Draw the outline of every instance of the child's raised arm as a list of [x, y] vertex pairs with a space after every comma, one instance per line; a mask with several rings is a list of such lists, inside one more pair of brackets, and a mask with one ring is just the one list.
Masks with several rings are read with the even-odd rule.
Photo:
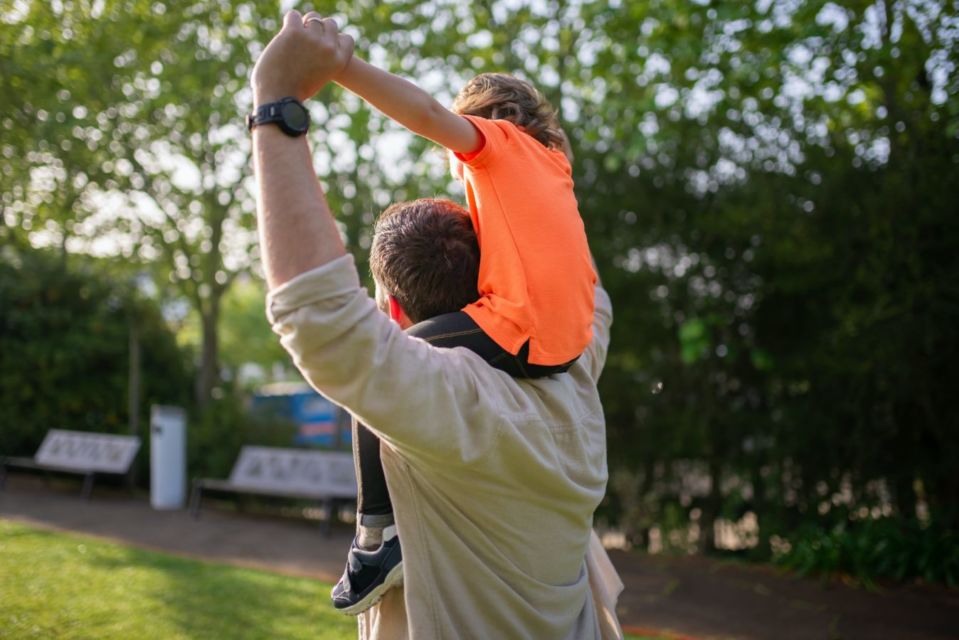
[[452, 151], [466, 154], [476, 151], [481, 143], [480, 134], [467, 119], [448, 110], [430, 95], [410, 82], [367, 63], [354, 55], [341, 74], [334, 79], [337, 83], [359, 96], [384, 114], [411, 131]]

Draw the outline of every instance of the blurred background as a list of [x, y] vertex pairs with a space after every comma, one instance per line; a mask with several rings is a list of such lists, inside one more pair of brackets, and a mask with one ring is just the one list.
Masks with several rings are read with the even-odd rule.
[[[151, 403], [188, 407], [190, 475], [226, 476], [242, 444], [290, 444], [303, 433], [294, 420], [254, 409], [276, 384], [300, 381], [264, 318], [264, 288], [255, 243], [255, 192], [244, 115], [252, 108], [248, 80], [253, 62], [290, 7], [333, 15], [357, 43], [357, 54], [415, 81], [446, 104], [469, 77], [483, 71], [509, 71], [533, 81], [558, 108], [575, 152], [574, 179], [591, 246], [616, 312], [610, 357], [600, 385], [608, 423], [610, 486], [597, 518], [609, 542], [655, 553], [734, 555], [811, 572], [840, 572], [862, 579], [959, 583], [959, 69], [959, 2], [952, 0], [569, 1], [565, 0], [291, 2], [122, 0], [56, 1], [0, 1], [0, 455], [32, 455], [50, 427], [144, 435]], [[314, 161], [349, 248], [364, 262], [373, 218], [390, 202], [437, 194], [463, 198], [435, 147], [406, 133], [336, 86], [329, 86], [312, 104]]]

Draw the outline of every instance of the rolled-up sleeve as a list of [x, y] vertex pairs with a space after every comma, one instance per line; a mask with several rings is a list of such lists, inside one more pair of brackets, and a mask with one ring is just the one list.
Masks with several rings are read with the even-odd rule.
[[[313, 386], [336, 403], [345, 407], [396, 448], [437, 460], [453, 460], [475, 455], [491, 447], [496, 425], [480, 409], [476, 363], [467, 361], [478, 357], [462, 349], [440, 350], [406, 334], [378, 308], [359, 282], [352, 256], [348, 255], [300, 275], [268, 294], [267, 316], [298, 369]], [[442, 416], [442, 421], [428, 418]]]

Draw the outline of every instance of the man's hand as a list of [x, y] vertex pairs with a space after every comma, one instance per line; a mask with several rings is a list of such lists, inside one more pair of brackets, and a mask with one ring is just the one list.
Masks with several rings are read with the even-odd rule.
[[252, 84], [255, 106], [291, 95], [302, 101], [311, 97], [344, 69], [352, 56], [354, 43], [349, 35], [339, 34], [337, 24], [330, 18], [323, 18], [313, 11], [302, 16], [296, 11], [290, 11], [285, 15], [282, 29], [269, 43], [257, 61], [252, 74]]

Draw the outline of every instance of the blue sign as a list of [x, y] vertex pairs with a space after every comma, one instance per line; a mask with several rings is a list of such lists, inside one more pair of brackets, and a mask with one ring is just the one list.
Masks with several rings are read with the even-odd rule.
[[349, 415], [339, 407], [306, 384], [279, 383], [266, 386], [253, 396], [253, 409], [259, 411], [268, 411], [274, 415], [292, 420], [297, 426], [297, 432], [293, 442], [297, 445], [329, 448], [346, 449], [351, 446], [351, 432]]

